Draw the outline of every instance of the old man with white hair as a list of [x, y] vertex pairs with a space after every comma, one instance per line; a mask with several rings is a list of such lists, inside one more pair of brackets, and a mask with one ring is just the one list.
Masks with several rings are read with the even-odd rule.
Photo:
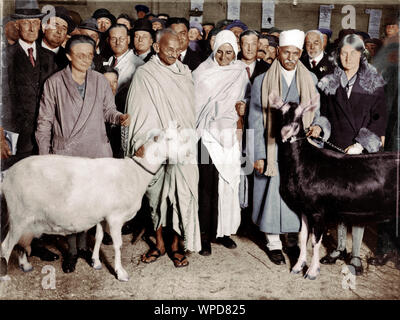
[[[305, 36], [303, 31], [297, 30], [289, 30], [281, 33], [279, 43], [277, 59], [273, 62], [269, 70], [256, 78], [252, 87], [251, 100], [249, 110], [249, 128], [254, 130], [254, 149], [249, 151], [254, 163], [254, 187], [252, 220], [266, 234], [267, 242], [267, 253], [272, 262], [278, 265], [286, 263], [282, 251], [282, 243], [279, 235], [289, 233], [286, 252], [296, 259], [299, 252], [297, 244], [297, 234], [300, 229], [300, 220], [297, 214], [290, 210], [279, 194], [279, 187], [280, 179], [277, 159], [278, 147], [273, 125], [277, 122], [270, 109], [268, 96], [273, 92], [277, 92], [284, 102], [306, 103], [318, 94], [316, 87], [317, 79], [300, 61]], [[319, 108], [314, 112], [306, 112], [303, 116], [304, 128], [309, 129], [308, 135], [314, 137], [322, 136], [325, 140], [330, 134], [330, 125], [326, 118], [320, 117]]]

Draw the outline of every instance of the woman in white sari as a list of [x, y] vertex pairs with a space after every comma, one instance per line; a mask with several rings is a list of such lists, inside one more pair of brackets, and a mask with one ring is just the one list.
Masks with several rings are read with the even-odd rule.
[[199, 213], [200, 229], [202, 237], [202, 249], [199, 254], [206, 255], [211, 255], [211, 242], [217, 242], [230, 249], [237, 248], [235, 243], [229, 236], [235, 234], [240, 224], [241, 215], [239, 199], [241, 135], [240, 131], [245, 108], [244, 98], [249, 82], [245, 64], [237, 59], [238, 49], [235, 35], [231, 31], [225, 30], [217, 33], [213, 52], [208, 59], [199, 66], [193, 73], [193, 77], [195, 86], [196, 124], [197, 131], [200, 138], [199, 145]]

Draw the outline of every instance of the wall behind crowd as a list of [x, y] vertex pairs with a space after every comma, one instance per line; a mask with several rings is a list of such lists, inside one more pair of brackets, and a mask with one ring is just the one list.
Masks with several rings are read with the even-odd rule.
[[[382, 14], [380, 30], [383, 35], [383, 22], [386, 16], [393, 15], [394, 12], [399, 11], [398, 1], [394, 0], [355, 0], [328, 1], [324, 0], [275, 0], [275, 27], [282, 30], [296, 28], [301, 29], [305, 31], [318, 28], [319, 16], [319, 6], [322, 4], [334, 4], [331, 20], [331, 28], [333, 32], [333, 40], [337, 37], [338, 33], [342, 28], [342, 19], [347, 15], [341, 12], [343, 6], [349, 4], [353, 5], [356, 10], [356, 29], [363, 31], [368, 31], [369, 15], [365, 11], [368, 9], [382, 9]], [[47, 4], [56, 5], [64, 5], [67, 9], [79, 12], [83, 20], [90, 17], [95, 10], [99, 8], [106, 8], [116, 16], [123, 12], [129, 14], [136, 19], [136, 12], [133, 7], [137, 4], [143, 4], [148, 6], [153, 13], [167, 13], [171, 16], [183, 16], [189, 19], [190, 4], [190, 0], [178, 0], [174, 1], [156, 0], [149, 1], [131, 0], [99, 1], [91, 0], [39, 0], [40, 8]], [[252, 29], [261, 30], [262, 6], [262, 0], [241, 0], [241, 6], [240, 19]], [[204, 0], [203, 22], [216, 22], [226, 18], [227, 8], [227, 0]], [[14, 0], [5, 0], [3, 3], [3, 16], [10, 14], [14, 12]], [[297, 5], [292, 4], [297, 1]]]

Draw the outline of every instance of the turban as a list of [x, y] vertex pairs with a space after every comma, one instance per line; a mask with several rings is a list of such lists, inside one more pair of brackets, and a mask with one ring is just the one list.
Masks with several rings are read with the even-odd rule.
[[304, 40], [305, 36], [304, 32], [296, 29], [292, 29], [294, 30], [283, 31], [280, 35], [279, 40], [279, 47], [288, 46], [292, 45], [302, 50], [304, 44]]

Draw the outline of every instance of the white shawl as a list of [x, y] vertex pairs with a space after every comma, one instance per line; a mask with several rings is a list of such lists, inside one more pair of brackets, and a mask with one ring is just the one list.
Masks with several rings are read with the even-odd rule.
[[[219, 195], [218, 206], [219, 210], [217, 232], [217, 237], [235, 234], [240, 224], [240, 211], [239, 194], [240, 172], [240, 145], [236, 137], [236, 132], [238, 117], [235, 107], [237, 101], [243, 100], [249, 80], [245, 69], [246, 65], [240, 61], [234, 61], [230, 65], [221, 67], [214, 59], [213, 54], [193, 72], [195, 88], [196, 122], [197, 132], [208, 151], [219, 173], [219, 181], [218, 185]], [[216, 40], [216, 48], [226, 42]], [[233, 46], [237, 41], [234, 36], [229, 43]]]

